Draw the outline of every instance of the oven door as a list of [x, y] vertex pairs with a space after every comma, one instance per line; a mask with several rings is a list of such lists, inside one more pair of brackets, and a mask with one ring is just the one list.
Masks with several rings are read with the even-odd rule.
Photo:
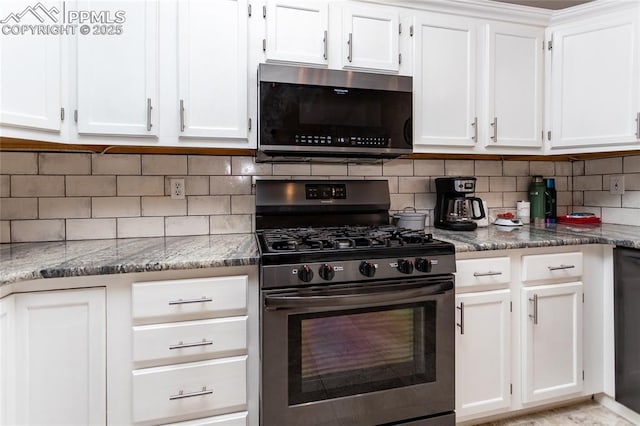
[[[290, 290], [262, 291], [262, 369], [261, 424], [266, 425], [372, 425], [420, 418], [453, 412], [455, 403], [454, 386], [454, 292], [453, 275], [438, 277], [390, 281], [355, 285], [339, 285]], [[453, 424], [449, 415], [449, 422], [437, 424]]]

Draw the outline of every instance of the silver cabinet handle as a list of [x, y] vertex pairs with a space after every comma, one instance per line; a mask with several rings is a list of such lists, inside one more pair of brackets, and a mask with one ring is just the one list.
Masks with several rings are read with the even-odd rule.
[[347, 58], [349, 62], [352, 62], [353, 56], [352, 57], [353, 47], [353, 40], [352, 33], [349, 33], [348, 38], [348, 45], [349, 47], [348, 52], [348, 56]]
[[456, 307], [460, 312], [460, 323], [457, 323], [456, 326], [458, 326], [460, 329], [460, 334], [463, 335], [464, 335], [464, 302], [462, 302], [461, 301], [460, 306]]
[[562, 264], [559, 266], [549, 266], [548, 269], [550, 271], [560, 270], [571, 269], [575, 268], [575, 265], [562, 265]]
[[204, 346], [212, 345], [214, 341], [207, 341], [207, 340], [203, 338], [201, 342], [187, 343], [186, 344], [181, 341], [177, 344], [175, 345], [169, 346], [169, 350], [173, 350], [177, 349], [188, 348]]
[[636, 134], [637, 138], [640, 139], [640, 112], [637, 113], [636, 122], [637, 122], [636, 125], [637, 129]]
[[168, 304], [171, 305], [179, 305], [186, 304], [201, 303], [212, 302], [213, 300], [212, 298], [204, 297], [197, 299], [188, 299], [186, 300], [180, 299], [173, 301], [169, 301]]
[[213, 391], [211, 390], [207, 390], [205, 385], [200, 392], [198, 391], [190, 393], [186, 393], [182, 390], [179, 391], [177, 395], [171, 395], [168, 400], [175, 400], [193, 397], [208, 395], [213, 393]]
[[150, 98], [147, 98], [147, 131], [150, 131], [152, 127], [151, 118], [151, 113], [152, 109], [151, 100]]
[[474, 117], [474, 121], [470, 125], [474, 127], [474, 136], [472, 136], [472, 140], [475, 142], [477, 142], [478, 138], [478, 128], [477, 124], [478, 124], [478, 116]]
[[494, 141], [492, 142], [497, 142], [498, 130], [498, 121], [497, 117], [494, 117], [494, 121], [490, 124], [493, 128], [493, 134], [490, 138]]
[[323, 46], [323, 57], [326, 61], [327, 60], [328, 54], [328, 31], [326, 30], [324, 31]]
[[180, 109], [179, 107], [180, 113], [180, 128], [181, 132], [184, 132], [185, 128], [184, 111], [184, 100], [181, 99], [180, 102]]
[[533, 302], [533, 315], [529, 315], [530, 318], [533, 318], [534, 325], [538, 325], [538, 295], [534, 294], [532, 299], [527, 299], [531, 302]]
[[475, 277], [492, 276], [502, 275], [502, 272], [499, 272], [490, 271], [482, 273], [476, 272], [472, 275]]

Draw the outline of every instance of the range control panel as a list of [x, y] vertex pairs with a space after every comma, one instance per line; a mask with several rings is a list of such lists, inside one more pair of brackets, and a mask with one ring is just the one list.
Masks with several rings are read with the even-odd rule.
[[346, 186], [345, 184], [306, 184], [305, 187], [306, 199], [315, 200], [344, 199], [347, 197]]
[[391, 139], [384, 136], [341, 136], [319, 135], [295, 135], [295, 143], [299, 145], [321, 145], [348, 146], [377, 147], [386, 147], [390, 145]]

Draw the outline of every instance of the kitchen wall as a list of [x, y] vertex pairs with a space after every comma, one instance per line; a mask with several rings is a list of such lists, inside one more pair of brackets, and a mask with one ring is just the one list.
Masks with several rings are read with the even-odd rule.
[[[477, 177], [477, 195], [487, 201], [491, 215], [507, 210], [515, 212], [515, 201], [526, 199], [530, 175], [555, 176], [558, 195], [558, 215], [573, 210], [572, 204], [597, 207], [607, 222], [637, 224], [640, 210], [640, 156], [575, 162], [474, 160], [399, 159], [379, 164], [315, 164], [255, 163], [252, 157], [237, 156], [155, 155], [0, 152], [0, 242], [14, 242], [239, 233], [252, 232], [254, 207], [253, 182], [259, 178], [388, 179], [391, 195], [391, 211], [397, 211], [409, 206], [431, 214], [435, 204], [434, 177], [448, 175], [468, 175]], [[602, 191], [610, 173], [626, 173], [628, 193], [614, 200]], [[170, 177], [185, 177], [187, 199], [173, 201], [168, 195]]]

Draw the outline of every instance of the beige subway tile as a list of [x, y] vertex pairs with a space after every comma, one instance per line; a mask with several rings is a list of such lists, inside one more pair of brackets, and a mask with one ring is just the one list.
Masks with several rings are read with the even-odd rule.
[[164, 178], [161, 176], [117, 176], [117, 196], [153, 196], [155, 195], [159, 196], [164, 195]]
[[55, 220], [17, 220], [11, 221], [11, 242], [27, 242], [50, 241], [61, 241], [65, 239], [65, 220], [59, 219]]
[[133, 217], [140, 216], [141, 212], [141, 202], [140, 197], [95, 197], [91, 199], [92, 204], [91, 207], [92, 217], [96, 218], [121, 217]]
[[215, 215], [210, 217], [210, 234], [246, 233], [251, 232], [252, 228], [251, 215]]
[[529, 176], [518, 176], [516, 179], [516, 190], [520, 192], [527, 191], [528, 193], [528, 189], [531, 181], [531, 177]]
[[584, 191], [584, 205], [589, 206], [612, 207], [621, 207], [622, 205], [621, 196], [611, 194], [607, 191], [588, 191]]
[[636, 155], [638, 156], [627, 156], [623, 158], [623, 172], [626, 173], [634, 173], [640, 172], [640, 155]]
[[555, 187], [557, 191], [569, 191], [569, 188], [568, 183], [570, 178], [566, 176], [556, 176], [555, 179]]
[[10, 222], [8, 221], [0, 221], [0, 243], [4, 244], [5, 243], [10, 243], [11, 241], [10, 226]]
[[1, 173], [9, 175], [32, 174], [38, 174], [38, 166], [37, 153], [13, 152], [8, 152], [4, 151], [0, 153], [0, 169]]
[[141, 156], [136, 154], [92, 154], [92, 175], [141, 175]]
[[572, 192], [572, 205], [575, 206], [583, 206], [584, 204], [584, 193], [581, 191], [576, 191]]
[[231, 170], [233, 175], [244, 176], [250, 175], [251, 176], [269, 176], [273, 174], [273, 167], [271, 163], [255, 163], [254, 157], [242, 156], [233, 156], [231, 160], [232, 162], [232, 166]]
[[173, 199], [164, 196], [162, 197], [142, 197], [141, 201], [142, 209], [142, 216], [185, 216], [187, 213], [187, 199]]
[[[624, 195], [622, 195], [622, 207], [627, 208], [633, 208], [640, 209], [640, 191], [626, 191]], [[638, 214], [640, 218], [640, 210], [638, 210]]]
[[[490, 190], [490, 177], [486, 176], [480, 176], [482, 177], [477, 177], [476, 180], [475, 192], [489, 192]], [[434, 192], [436, 191], [435, 186], [435, 181], [433, 190]]]
[[175, 178], [184, 179], [185, 187], [185, 195], [209, 195], [209, 183], [210, 179], [209, 176], [196, 176], [176, 177], [166, 176], [165, 179], [165, 195], [171, 195], [170, 184], [171, 180]]
[[165, 236], [171, 236], [196, 235], [209, 235], [209, 216], [179, 216], [177, 217], [165, 217]]
[[573, 197], [572, 193], [568, 191], [558, 191], [556, 195], [557, 206], [568, 206], [572, 205]]
[[555, 162], [555, 175], [556, 177], [565, 176], [572, 176], [573, 172], [573, 170], [572, 163], [568, 161], [557, 161], [559, 162]]
[[530, 166], [529, 161], [503, 161], [503, 176], [530, 176], [529, 166]]
[[511, 208], [513, 206], [507, 206], [503, 205], [503, 192], [490, 192], [488, 193], [476, 193], [475, 195], [483, 200], [487, 202], [487, 206], [490, 208], [507, 207]]
[[40, 198], [38, 207], [39, 211], [39, 219], [83, 218], [87, 218], [91, 217], [91, 198], [64, 197], [66, 198]]
[[625, 174], [625, 190], [640, 190], [640, 173], [628, 173], [630, 174]]
[[489, 179], [489, 184], [490, 192], [502, 192], [517, 191], [517, 181], [515, 177], [503, 177], [491, 176]]
[[563, 216], [567, 215], [572, 211], [571, 207], [573, 207], [570, 205], [566, 206], [562, 206], [558, 205], [556, 209], [557, 216]]
[[572, 176], [580, 176], [585, 174], [585, 161], [576, 161], [572, 163], [572, 167], [573, 171]]
[[382, 176], [382, 164], [362, 164], [348, 163], [348, 175], [353, 176]]
[[588, 160], [585, 161], [585, 175], [592, 175], [615, 174], [622, 173], [623, 168], [622, 166], [623, 164], [622, 157], [616, 157], [612, 158], [608, 158]]
[[474, 165], [475, 169], [474, 176], [503, 176], [503, 170], [502, 161], [498, 160], [476, 160]]
[[130, 218], [117, 218], [117, 238], [128, 238], [151, 237], [155, 237], [164, 236], [165, 224], [165, 219], [162, 217], [134, 217]]
[[573, 191], [592, 190], [602, 190], [602, 176], [597, 175], [593, 176], [574, 176], [573, 181]]
[[91, 174], [91, 154], [71, 153], [39, 153], [39, 174], [58, 175], [87, 175]]
[[554, 162], [550, 161], [530, 161], [530, 176], [540, 175], [546, 177], [555, 176], [555, 169]]
[[418, 159], [414, 161], [414, 176], [443, 176], [445, 172], [445, 160], [431, 159]]
[[340, 176], [348, 174], [348, 166], [345, 164], [311, 164], [311, 174], [316, 178], [320, 176]]
[[280, 176], [292, 175], [307, 176], [311, 176], [311, 168], [310, 164], [302, 163], [303, 164], [283, 163], [277, 163], [273, 165], [273, 175]]
[[413, 160], [409, 159], [395, 159], [386, 162], [382, 164], [383, 176], [414, 176], [414, 169]]
[[107, 239], [116, 238], [116, 218], [112, 218], [108, 219], [66, 219], [66, 240], [80, 240]]
[[66, 176], [66, 196], [116, 196], [116, 176]]
[[235, 195], [231, 197], [231, 214], [251, 214], [255, 213], [255, 197], [252, 195]]
[[625, 225], [640, 226], [640, 216], [638, 213], [638, 209], [628, 208], [602, 208], [602, 212], [601, 216], [604, 223], [622, 224]]
[[188, 215], [203, 215], [226, 214], [230, 214], [231, 210], [230, 203], [230, 195], [222, 195], [220, 196], [191, 196], [187, 197], [188, 205]]
[[509, 208], [515, 208], [518, 201], [528, 201], [528, 192], [503, 192], [503, 206]]
[[[398, 193], [399, 191], [399, 180], [400, 178], [396, 176], [390, 176], [382, 178], [375, 176], [371, 176], [373, 177], [365, 177], [365, 180], [386, 180], [388, 181], [389, 191], [391, 193]], [[427, 188], [428, 186], [428, 178], [421, 178], [424, 179], [427, 183]]]
[[188, 158], [188, 175], [231, 175], [231, 157], [227, 156], [210, 156], [190, 155]]
[[251, 183], [252, 181], [251, 176], [212, 176], [210, 179], [210, 195], [222, 195], [251, 194]]
[[598, 217], [602, 218], [604, 208], [605, 209], [609, 209], [607, 208], [591, 206], [585, 206], [580, 208], [580, 211], [588, 212], [593, 214]]
[[42, 175], [36, 176], [27, 176], [13, 175], [11, 178], [11, 197], [36, 197], [59, 196], [65, 196], [65, 176], [46, 176]]
[[0, 198], [0, 220], [32, 219], [38, 219], [38, 198]]
[[415, 195], [415, 205], [416, 209], [421, 210], [431, 210], [435, 208], [436, 200], [436, 193], [419, 193]]
[[[366, 180], [367, 178], [367, 177], [361, 176], [328, 176], [327, 179], [332, 180]], [[378, 179], [381, 177], [379, 176], [370, 176], [369, 178], [374, 179]], [[316, 177], [314, 177], [314, 179], [319, 179]]]
[[142, 155], [142, 175], [187, 175], [187, 156], [181, 155], [157, 155]]
[[429, 192], [429, 180], [424, 177], [399, 177], [399, 182], [398, 193], [420, 193]]
[[474, 160], [445, 160], [445, 176], [475, 176], [474, 165]]
[[0, 197], [9, 197], [10, 195], [10, 176], [8, 175], [0, 175]]
[[415, 198], [413, 193], [409, 194], [390, 194], [390, 210], [397, 211], [401, 211], [407, 207], [415, 207]]

